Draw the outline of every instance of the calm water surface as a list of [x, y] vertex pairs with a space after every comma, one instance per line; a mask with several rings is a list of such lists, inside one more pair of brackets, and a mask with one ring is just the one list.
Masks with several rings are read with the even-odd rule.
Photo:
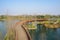
[[[30, 33], [32, 38], [34, 39], [32, 40], [60, 40], [60, 28], [53, 29], [49, 28], [45, 28], [44, 25], [37, 25], [36, 27], [38, 28], [34, 30], [29, 30]], [[7, 32], [6, 25], [6, 21], [0, 21], [0, 40], [3, 40], [5, 35], [6, 35], [6, 30]], [[17, 21], [16, 20], [16, 22], [17, 22]], [[14, 23], [14, 22], [13, 21], [13, 23]]]
[[56, 29], [49, 28], [45, 28], [45, 26], [43, 25], [37, 25], [36, 27], [38, 28], [35, 30], [29, 30], [30, 33], [32, 38], [34, 39], [32, 40], [60, 40], [60, 28], [54, 28]]
[[6, 35], [6, 30], [7, 32], [6, 26], [6, 22], [4, 21], [0, 21], [0, 40], [3, 40], [5, 35]]
[[9, 21], [8, 23], [5, 21], [0, 21], [0, 40], [4, 40], [4, 38], [7, 32], [7, 25], [6, 24], [10, 25], [14, 25], [17, 21], [18, 23], [18, 20], [11, 20], [13, 21]]

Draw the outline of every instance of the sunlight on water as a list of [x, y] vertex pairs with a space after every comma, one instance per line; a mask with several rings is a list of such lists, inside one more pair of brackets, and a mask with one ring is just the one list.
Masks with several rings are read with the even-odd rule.
[[[41, 27], [41, 25], [37, 25], [38, 29], [35, 30], [29, 30], [30, 34], [31, 34], [31, 36], [33, 38], [33, 40], [60, 40], [59, 36], [60, 37], [60, 32], [59, 31], [60, 31], [60, 28], [55, 28], [55, 29], [52, 29], [52, 28], [45, 28], [44, 26]], [[38, 30], [39, 29], [39, 30]]]

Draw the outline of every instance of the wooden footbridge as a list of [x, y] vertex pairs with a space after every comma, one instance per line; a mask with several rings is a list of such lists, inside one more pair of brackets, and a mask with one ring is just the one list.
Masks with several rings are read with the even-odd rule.
[[[15, 32], [15, 40], [32, 40], [32, 39], [27, 29], [24, 25], [28, 23], [28, 22], [32, 22], [39, 21], [37, 22], [49, 21], [46, 19], [35, 19], [31, 20], [27, 20], [21, 21], [16, 23], [13, 28]], [[59, 28], [57, 27], [52, 26], [50, 27], [50, 25], [43, 23], [44, 26], [45, 24], [47, 28], [55, 28]]]
[[[25, 24], [29, 22], [40, 21], [38, 22], [49, 21], [46, 19], [38, 19], [36, 20], [26, 20], [19, 22], [17, 22], [15, 26], [16, 34], [16, 40], [18, 39], [18, 40], [22, 39], [23, 40], [32, 40], [29, 33], [28, 32], [26, 28], [27, 27], [24, 27]], [[47, 24], [47, 26], [44, 22], [43, 25], [46, 25], [47, 28], [57, 28], [59, 27], [54, 27], [54, 25], [50, 27], [51, 26]]]
[[[24, 21], [20, 21], [20, 22], [18, 22], [15, 24], [14, 29], [16, 33], [16, 37], [15, 40], [32, 40], [31, 36], [30, 35], [26, 27], [24, 27], [24, 25], [29, 22], [34, 22], [34, 21], [44, 21], [43, 19], [38, 19], [38, 20], [24, 20]], [[45, 21], [46, 21], [46, 20]]]

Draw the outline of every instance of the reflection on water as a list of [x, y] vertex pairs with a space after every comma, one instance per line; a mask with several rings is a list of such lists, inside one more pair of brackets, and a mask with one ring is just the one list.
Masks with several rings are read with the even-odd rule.
[[6, 22], [4, 21], [0, 21], [0, 40], [3, 40], [6, 33], [6, 24], [5, 26]]
[[60, 29], [58, 28], [53, 28], [55, 29], [49, 28], [45, 28], [44, 25], [38, 24], [37, 25], [37, 29], [35, 30], [29, 30], [30, 33], [33, 39], [34, 40], [60, 40], [59, 36], [60, 38]]
[[[46, 28], [45, 26], [41, 24], [37, 24], [36, 28], [37, 26], [37, 29], [33, 30], [29, 30], [30, 33], [32, 38], [34, 39], [32, 40], [60, 40], [60, 28], [56, 28], [54, 29], [50, 28]], [[0, 21], [0, 40], [3, 40], [6, 33], [6, 21]], [[13, 23], [15, 22], [14, 20]], [[16, 22], [17, 22], [17, 21], [16, 20]]]
[[9, 22], [4, 21], [0, 21], [0, 40], [4, 40], [4, 36], [5, 37], [8, 30], [7, 28], [7, 24], [10, 25], [11, 28], [11, 25], [15, 24], [15, 23], [19, 21], [17, 20], [13, 20], [11, 21], [7, 21]]

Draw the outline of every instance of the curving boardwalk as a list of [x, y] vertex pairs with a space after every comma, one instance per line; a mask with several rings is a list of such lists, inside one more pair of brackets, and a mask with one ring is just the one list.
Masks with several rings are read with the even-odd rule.
[[[28, 23], [29, 22], [40, 21], [38, 22], [43, 21], [47, 21], [47, 19], [39, 19], [35, 20], [26, 20], [19, 22], [17, 22], [15, 26], [13, 27], [15, 27], [16, 35], [16, 39], [14, 40], [32, 40], [30, 35], [26, 28], [25, 28], [24, 24]], [[50, 28], [56, 28], [53, 26], [51, 27], [50, 25]], [[48, 27], [49, 29], [49, 26]]]
[[[39, 22], [43, 21], [47, 21], [47, 19], [35, 19], [33, 20], [26, 20], [18, 22], [12, 27], [12, 31], [13, 29], [15, 33], [15, 40], [32, 40], [32, 39], [27, 29], [24, 25], [25, 24], [29, 22], [39, 21]], [[46, 24], [43, 25], [46, 25], [48, 27], [50, 26]], [[50, 28], [52, 28], [51, 26]], [[55, 28], [54, 26], [53, 28]], [[8, 33], [9, 33], [9, 32], [8, 31]]]
[[[15, 27], [16, 35], [16, 39], [14, 40], [32, 40], [30, 35], [27, 29], [25, 29], [24, 24], [28, 23], [26, 22], [32, 22], [37, 20], [25, 20], [23, 21], [15, 23], [17, 24], [13, 27]], [[45, 20], [39, 19], [36, 21], [43, 21]]]
[[31, 39], [28, 33], [25, 28], [19, 25], [15, 28], [16, 32], [16, 39], [14, 40], [31, 40]]

